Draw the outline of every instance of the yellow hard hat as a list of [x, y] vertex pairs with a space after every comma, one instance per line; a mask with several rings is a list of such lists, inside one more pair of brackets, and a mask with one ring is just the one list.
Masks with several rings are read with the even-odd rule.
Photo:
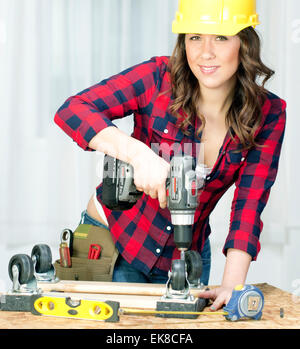
[[179, 0], [179, 8], [176, 14], [176, 18], [173, 22], [172, 29], [173, 33], [194, 33], [203, 34], [226, 35], [228, 36], [235, 35], [239, 32], [247, 27], [253, 26], [254, 27], [259, 24], [258, 15], [256, 12], [256, 0]]

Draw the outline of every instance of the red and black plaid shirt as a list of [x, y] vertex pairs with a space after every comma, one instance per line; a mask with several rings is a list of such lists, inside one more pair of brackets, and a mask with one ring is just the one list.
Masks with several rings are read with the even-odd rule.
[[[92, 138], [103, 129], [109, 126], [115, 126], [112, 120], [134, 114], [134, 130], [132, 136], [145, 143], [155, 151], [159, 151], [163, 157], [173, 144], [180, 145], [195, 157], [195, 146], [201, 141], [194, 135], [200, 121], [197, 117], [194, 126], [189, 126], [190, 136], [185, 135], [178, 127], [178, 120], [167, 111], [172, 101], [172, 95], [170, 91], [170, 76], [167, 65], [169, 61], [169, 57], [155, 57], [150, 60], [128, 69], [83, 91], [77, 95], [69, 98], [56, 113], [54, 120], [82, 149], [91, 151], [88, 145]], [[286, 102], [270, 92], [262, 107], [263, 118], [260, 127], [256, 132], [256, 140], [263, 148], [254, 148], [248, 151], [235, 152], [241, 144], [237, 136], [232, 141], [228, 131], [211, 174], [207, 177], [204, 189], [200, 195], [199, 205], [195, 214], [192, 248], [200, 252], [210, 232], [209, 216], [219, 200], [231, 185], [236, 184], [230, 217], [229, 232], [223, 250], [224, 255], [229, 247], [246, 251], [255, 260], [260, 249], [259, 237], [263, 226], [260, 216], [268, 200], [271, 188], [276, 178], [280, 153], [284, 135], [286, 114]], [[122, 212], [112, 211], [103, 206], [116, 247], [127, 261], [146, 274], [150, 272], [166, 273], [170, 268], [170, 263], [177, 253], [173, 240], [173, 229], [168, 209], [160, 209], [158, 200], [144, 194], [133, 208]], [[101, 204], [102, 183], [97, 188], [97, 198]], [[160, 146], [155, 150], [155, 144]]]

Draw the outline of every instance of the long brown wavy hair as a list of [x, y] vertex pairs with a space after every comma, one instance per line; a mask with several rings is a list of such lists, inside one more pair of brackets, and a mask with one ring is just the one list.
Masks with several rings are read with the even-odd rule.
[[[261, 109], [266, 97], [267, 90], [264, 87], [266, 83], [272, 76], [275, 72], [262, 63], [260, 55], [261, 47], [260, 39], [257, 33], [252, 27], [248, 27], [237, 34], [240, 39], [240, 64], [236, 73], [237, 81], [232, 102], [225, 119], [226, 125], [229, 129], [231, 138], [234, 139], [234, 134], [237, 135], [242, 145], [243, 150], [257, 146], [254, 136], [256, 130], [260, 124], [262, 119], [262, 113]], [[197, 131], [197, 137], [205, 126], [205, 118], [197, 113], [197, 107], [199, 103], [200, 93], [200, 88], [199, 83], [189, 67], [186, 55], [185, 46], [185, 34], [179, 34], [175, 48], [169, 62], [169, 68], [171, 80], [171, 86], [172, 94], [174, 99], [170, 109], [173, 115], [177, 116], [179, 121], [179, 126], [185, 134], [189, 133], [187, 130], [188, 125], [193, 125], [194, 118], [198, 115], [201, 121], [201, 125]], [[263, 81], [259, 84], [256, 79], [263, 76]], [[179, 112], [180, 110], [184, 113], [185, 117], [180, 116]]]

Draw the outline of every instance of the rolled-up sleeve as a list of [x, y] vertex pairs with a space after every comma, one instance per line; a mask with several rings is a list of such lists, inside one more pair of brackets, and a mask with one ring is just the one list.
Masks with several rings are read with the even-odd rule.
[[55, 114], [54, 118], [54, 122], [84, 150], [93, 151], [88, 145], [92, 138], [105, 128], [111, 126], [115, 126], [113, 120], [121, 118], [137, 112], [140, 108], [144, 108], [149, 102], [155, 89], [157, 78], [159, 74], [159, 70], [156, 56], [150, 60], [141, 63], [107, 79], [81, 92], [74, 96], [68, 98]]
[[256, 137], [256, 142], [264, 148], [258, 147], [253, 148], [249, 151], [246, 159], [240, 170], [238, 177], [235, 183], [236, 187], [234, 193], [231, 209], [229, 233], [222, 252], [226, 255], [228, 249], [233, 248], [246, 251], [255, 261], [260, 250], [260, 244], [259, 239], [263, 226], [261, 215], [266, 205], [269, 198], [271, 188], [275, 181], [277, 174], [280, 155], [285, 131], [286, 119], [286, 102], [281, 99], [274, 101], [277, 111], [271, 110], [265, 119], [264, 125]]

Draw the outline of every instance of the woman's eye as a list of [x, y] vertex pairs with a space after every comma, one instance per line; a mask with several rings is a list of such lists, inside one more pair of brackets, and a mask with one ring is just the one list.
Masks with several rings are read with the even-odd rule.
[[196, 40], [199, 40], [200, 38], [200, 36], [193, 36], [189, 39], [194, 41]]
[[217, 39], [222, 39], [219, 41], [224, 41], [228, 39], [224, 36], [217, 36], [216, 40]]

